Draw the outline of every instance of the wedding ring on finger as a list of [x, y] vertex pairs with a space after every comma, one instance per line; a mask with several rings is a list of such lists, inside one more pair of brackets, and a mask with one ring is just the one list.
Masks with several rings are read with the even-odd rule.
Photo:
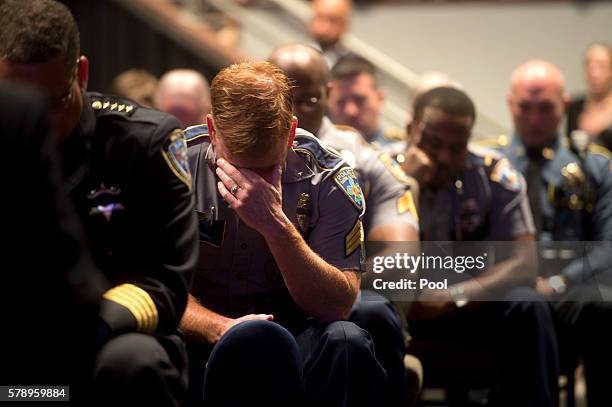
[[239, 189], [241, 189], [241, 187], [237, 184], [235, 184], [231, 189], [231, 194], [235, 196]]

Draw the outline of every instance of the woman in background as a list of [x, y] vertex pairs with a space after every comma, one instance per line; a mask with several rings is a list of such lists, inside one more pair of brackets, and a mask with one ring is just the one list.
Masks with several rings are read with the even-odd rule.
[[589, 140], [602, 145], [612, 151], [612, 48], [609, 44], [595, 43], [587, 49], [585, 57], [585, 76], [589, 90], [585, 96], [572, 101], [568, 110], [567, 133], [571, 140], [575, 139], [576, 135], [575, 131], [582, 131], [588, 135]]

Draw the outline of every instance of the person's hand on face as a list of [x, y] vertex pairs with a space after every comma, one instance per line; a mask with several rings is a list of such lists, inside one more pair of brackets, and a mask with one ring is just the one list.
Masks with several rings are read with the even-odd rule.
[[216, 174], [222, 180], [217, 184], [218, 190], [222, 197], [247, 225], [261, 233], [265, 237], [274, 231], [276, 227], [285, 223], [287, 219], [282, 208], [282, 189], [281, 184], [282, 164], [276, 164], [270, 171], [271, 176], [268, 181], [254, 171], [244, 168], [238, 169], [223, 158], [217, 160]]
[[431, 182], [435, 174], [435, 164], [427, 154], [421, 147], [421, 132], [415, 132], [417, 133], [411, 141], [409, 146], [405, 153], [405, 159], [401, 166], [406, 173], [416, 179], [419, 185], [425, 185]]

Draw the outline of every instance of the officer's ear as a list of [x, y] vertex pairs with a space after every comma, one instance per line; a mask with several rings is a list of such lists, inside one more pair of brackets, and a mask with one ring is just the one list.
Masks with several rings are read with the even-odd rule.
[[298, 120], [296, 116], [293, 116], [292, 119], [291, 124], [291, 128], [288, 140], [287, 149], [292, 148], [295, 137], [297, 126]]
[[206, 115], [206, 121], [207, 123], [209, 136], [211, 140], [211, 142], [214, 146], [216, 143], [216, 130], [214, 126], [214, 121], [212, 116], [210, 113]]
[[89, 62], [87, 56], [80, 56], [77, 61], [77, 80], [79, 86], [83, 91], [87, 89], [88, 81]]

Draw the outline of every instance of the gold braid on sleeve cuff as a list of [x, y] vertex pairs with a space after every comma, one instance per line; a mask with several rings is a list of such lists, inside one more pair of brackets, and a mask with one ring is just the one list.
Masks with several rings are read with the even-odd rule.
[[155, 332], [158, 324], [158, 311], [150, 295], [143, 289], [132, 284], [122, 284], [109, 290], [104, 294], [104, 298], [114, 302], [128, 309], [135, 318], [137, 322], [137, 330], [143, 332]]

